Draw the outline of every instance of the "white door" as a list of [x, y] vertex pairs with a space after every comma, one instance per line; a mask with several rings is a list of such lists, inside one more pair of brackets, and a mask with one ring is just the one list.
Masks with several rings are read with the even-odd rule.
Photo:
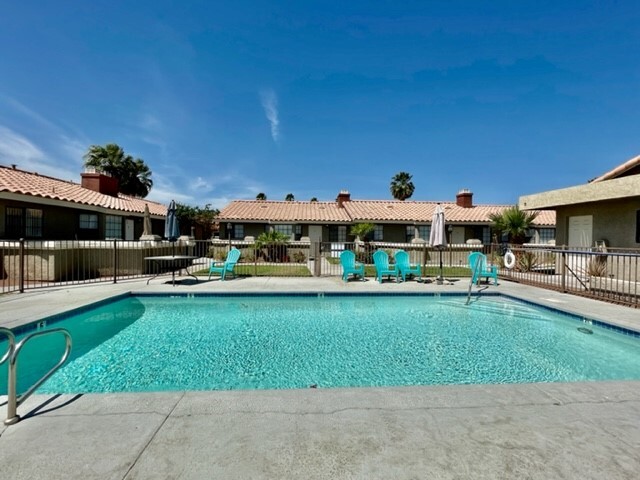
[[134, 220], [132, 219], [126, 219], [125, 222], [125, 240], [129, 241], [134, 240]]
[[321, 242], [322, 240], [322, 226], [320, 225], [309, 225], [309, 231], [308, 233], [311, 243]]
[[[573, 216], [569, 217], [568, 228], [568, 242], [569, 249], [574, 249], [585, 250], [592, 246], [592, 215], [585, 215], [583, 216]], [[567, 254], [567, 265], [576, 275], [586, 275], [588, 263], [588, 257], [584, 254]]]
[[568, 232], [568, 247], [578, 247], [583, 248], [592, 246], [592, 215], [585, 215], [583, 216], [573, 216], [569, 217]]

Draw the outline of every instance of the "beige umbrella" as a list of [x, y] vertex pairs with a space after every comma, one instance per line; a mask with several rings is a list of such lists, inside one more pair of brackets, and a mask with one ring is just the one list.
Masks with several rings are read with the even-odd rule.
[[444, 210], [441, 204], [438, 204], [433, 215], [429, 241], [430, 246], [438, 249], [439, 251], [440, 273], [436, 280], [438, 284], [443, 284], [443, 272], [442, 251], [447, 245]]
[[151, 218], [149, 209], [148, 204], [145, 204], [143, 223], [143, 230], [142, 235], [144, 236], [148, 236], [152, 235], [152, 229]]

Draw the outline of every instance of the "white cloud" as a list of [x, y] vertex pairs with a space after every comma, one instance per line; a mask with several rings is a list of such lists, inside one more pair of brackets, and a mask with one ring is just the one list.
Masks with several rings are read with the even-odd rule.
[[26, 164], [32, 164], [40, 162], [44, 159], [44, 154], [40, 149], [24, 137], [5, 127], [0, 126], [0, 160], [9, 164], [20, 164], [22, 166]]
[[262, 107], [264, 108], [265, 114], [267, 119], [270, 123], [271, 129], [271, 135], [275, 143], [277, 143], [280, 137], [278, 111], [278, 104], [277, 97], [274, 91], [270, 89], [261, 92], [260, 94]]

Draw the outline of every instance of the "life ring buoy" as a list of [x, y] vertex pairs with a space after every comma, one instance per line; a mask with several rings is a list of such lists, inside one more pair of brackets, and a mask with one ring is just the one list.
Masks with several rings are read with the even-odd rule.
[[509, 269], [513, 269], [515, 267], [516, 259], [514, 254], [509, 250], [505, 253], [504, 258], [504, 266]]

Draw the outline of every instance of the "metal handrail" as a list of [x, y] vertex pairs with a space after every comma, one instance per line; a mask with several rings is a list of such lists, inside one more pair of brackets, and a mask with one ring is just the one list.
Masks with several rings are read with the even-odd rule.
[[468, 289], [468, 292], [466, 304], [467, 306], [470, 302], [470, 299], [472, 287], [474, 282], [476, 278], [476, 273], [478, 268], [482, 263], [482, 257], [480, 256], [479, 255], [474, 266], [471, 273], [471, 277]]
[[[70, 355], [72, 344], [72, 339], [70, 334], [66, 329], [60, 328], [52, 329], [33, 333], [25, 337], [18, 343], [9, 349], [8, 381], [7, 390], [8, 395], [7, 408], [7, 417], [3, 424], [8, 425], [12, 425], [20, 421], [20, 417], [17, 413], [17, 407], [33, 394], [38, 387], [43, 383], [64, 364]], [[48, 335], [54, 333], [62, 333], [65, 338], [65, 350], [60, 360], [26, 392], [18, 397], [17, 394], [17, 362], [18, 356], [21, 350], [27, 342], [36, 337]], [[10, 340], [13, 333], [11, 333]]]
[[8, 348], [4, 355], [0, 359], [0, 366], [9, 358], [15, 347], [15, 336], [13, 332], [9, 329], [0, 326], [0, 334], [4, 334], [8, 340]]

